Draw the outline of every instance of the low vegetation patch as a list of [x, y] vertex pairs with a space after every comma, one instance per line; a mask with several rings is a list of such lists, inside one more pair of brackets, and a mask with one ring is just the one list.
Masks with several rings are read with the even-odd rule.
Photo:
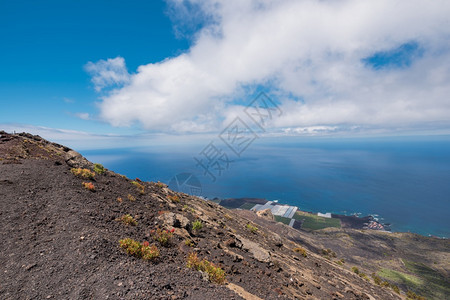
[[194, 242], [192, 240], [188, 239], [185, 240], [185, 245], [190, 247], [194, 247]]
[[226, 219], [231, 220], [233, 219], [229, 214], [225, 213], [224, 216]]
[[[400, 290], [398, 286], [398, 285], [389, 282], [385, 280], [384, 281], [378, 276], [374, 273], [372, 273], [372, 277], [374, 281], [374, 283], [383, 287], [390, 288], [395, 292], [400, 295]], [[383, 269], [380, 273], [384, 275], [385, 278], [389, 277], [389, 279], [399, 283], [404, 284], [404, 282], [398, 281], [399, 277], [403, 279], [404, 275], [408, 275], [403, 273], [391, 270], [385, 269]], [[415, 293], [413, 294], [420, 298], [412, 298], [408, 297], [408, 299], [426, 299], [415, 294]], [[418, 282], [416, 282], [413, 286], [417, 286]], [[407, 276], [404, 278], [409, 277]]]
[[370, 279], [368, 277], [365, 273], [361, 272], [360, 271], [357, 267], [353, 266], [351, 269], [354, 273], [358, 275], [362, 278], [369, 281]]
[[438, 272], [424, 265], [424, 264], [403, 260], [407, 269], [415, 274], [415, 275], [385, 268], [376, 273], [380, 276], [374, 275], [373, 277], [376, 284], [387, 286], [387, 284], [381, 278], [386, 279], [395, 283], [390, 283], [389, 286], [396, 292], [398, 288], [397, 284], [407, 288], [407, 299], [426, 299], [419, 295], [426, 295], [434, 299], [445, 299], [446, 295], [450, 294], [450, 288], [442, 275]]
[[183, 211], [187, 211], [192, 213], [193, 214], [195, 213], [195, 209], [191, 207], [187, 206], [189, 205], [184, 205], [182, 209]]
[[327, 259], [336, 258], [337, 256], [335, 252], [330, 249], [322, 249], [321, 251], [323, 256]]
[[390, 284], [391, 289], [398, 294], [400, 294], [400, 290], [398, 286], [394, 284]]
[[415, 293], [411, 291], [407, 291], [407, 294], [406, 292], [407, 299], [416, 300], [426, 300], [426, 298], [418, 295]]
[[410, 287], [417, 288], [423, 284], [425, 282], [419, 278], [413, 275], [389, 269], [383, 268], [377, 274], [381, 277], [397, 283], [406, 285]]
[[129, 201], [136, 201], [136, 198], [130, 194], [128, 194], [127, 197]]
[[95, 173], [94, 172], [89, 170], [90, 169], [76, 168], [72, 168], [71, 171], [71, 173], [80, 178], [89, 179], [94, 179], [95, 175]]
[[368, 281], [370, 281], [370, 280], [366, 274], [362, 272], [361, 271], [358, 275], [362, 278]]
[[301, 247], [297, 247], [293, 249], [293, 251], [301, 254], [302, 256], [306, 258], [307, 257], [307, 253], [305, 249]]
[[168, 230], [164, 230], [159, 228], [155, 230], [152, 230], [151, 232], [151, 236], [152, 234], [154, 240], [159, 242], [161, 245], [166, 247], [169, 246], [174, 233], [174, 229]]
[[203, 227], [203, 223], [199, 220], [198, 219], [194, 221], [192, 225], [192, 229], [195, 231], [201, 230]]
[[107, 170], [103, 167], [104, 166], [98, 163], [97, 163], [95, 164], [94, 165], [94, 172], [100, 175], [104, 174], [106, 171]]
[[246, 227], [251, 233], [256, 234], [258, 230], [259, 229], [255, 226], [249, 223], [246, 225]]
[[377, 285], [381, 285], [382, 280], [381, 279], [381, 278], [374, 273], [371, 274], [371, 275], [375, 284]]
[[119, 220], [123, 223], [127, 225], [135, 226], [137, 225], [137, 221], [129, 214], [126, 214], [119, 218]]
[[188, 255], [187, 262], [187, 266], [188, 268], [192, 268], [205, 273], [209, 276], [208, 277], [209, 281], [219, 284], [224, 284], [225, 282], [225, 273], [221, 268], [217, 266], [205, 259], [204, 259], [200, 261], [196, 253], [191, 253]]
[[137, 181], [132, 181], [132, 183], [137, 189], [140, 194], [145, 194], [145, 186]]
[[127, 254], [146, 260], [154, 260], [158, 257], [160, 253], [156, 246], [154, 245], [150, 246], [148, 242], [146, 240], [142, 243], [141, 243], [130, 238], [126, 238], [119, 241], [120, 247], [125, 250]]
[[180, 202], [180, 198], [176, 195], [170, 195], [169, 194], [168, 199], [175, 203], [179, 203]]
[[407, 270], [411, 272], [421, 279], [423, 283], [415, 287], [411, 286], [410, 288], [414, 290], [418, 293], [422, 295], [433, 295], [434, 298], [439, 299], [443, 299], [447, 298], [450, 293], [450, 286], [446, 277], [436, 270], [420, 262], [410, 261], [403, 259], [403, 262]]
[[83, 181], [82, 186], [85, 188], [90, 191], [95, 191], [95, 187], [93, 183], [91, 182], [84, 182]]

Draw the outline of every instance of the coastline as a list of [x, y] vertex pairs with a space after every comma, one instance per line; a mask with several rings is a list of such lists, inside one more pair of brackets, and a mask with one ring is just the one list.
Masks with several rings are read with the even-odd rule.
[[372, 215], [362, 216], [355, 214], [349, 215], [330, 213], [324, 213], [308, 211], [303, 211], [298, 207], [280, 203], [277, 200], [271, 201], [261, 198], [231, 198], [223, 199], [215, 198], [210, 200], [230, 209], [250, 210], [256, 212], [260, 212], [270, 210], [274, 220], [285, 224], [295, 229], [304, 230], [314, 230], [332, 227], [357, 229], [364, 230], [373, 230], [387, 232], [392, 232], [389, 223], [381, 223], [379, 219]]

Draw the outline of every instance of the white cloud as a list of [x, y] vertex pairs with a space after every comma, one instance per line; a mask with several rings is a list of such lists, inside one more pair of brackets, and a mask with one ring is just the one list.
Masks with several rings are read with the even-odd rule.
[[286, 135], [311, 135], [311, 136], [324, 134], [325, 133], [327, 134], [335, 132], [338, 128], [335, 126], [311, 126], [307, 127], [302, 127], [288, 128], [284, 128], [283, 131]]
[[75, 101], [72, 99], [64, 97], [63, 100], [65, 103], [70, 104], [74, 103]]
[[125, 60], [121, 57], [117, 57], [112, 59], [110, 58], [106, 60], [99, 60], [97, 63], [89, 62], [85, 65], [85, 69], [92, 77], [92, 81], [96, 90], [96, 91], [100, 91], [104, 88], [110, 86], [116, 85], [120, 85], [128, 83], [130, 79], [130, 75], [127, 70], [125, 63]]
[[[375, 128], [386, 128], [431, 126], [448, 127], [450, 120], [450, 47], [448, 43], [450, 35], [450, 1], [402, 0], [398, 1], [384, 0], [362, 1], [354, 0], [332, 1], [295, 0], [257, 1], [222, 0], [210, 1], [190, 0], [191, 6], [203, 11], [196, 16], [205, 18], [205, 26], [194, 35], [193, 45], [186, 53], [160, 62], [140, 66], [135, 74], [129, 76], [122, 57], [88, 64], [87, 68], [93, 75], [93, 81], [99, 90], [110, 84], [126, 84], [104, 96], [100, 105], [100, 117], [116, 126], [127, 126], [137, 122], [149, 130], [182, 132], [191, 131], [198, 132], [218, 130], [222, 122], [241, 111], [232, 100], [251, 99], [256, 95], [244, 93], [248, 87], [263, 86], [271, 90], [271, 95], [280, 101], [283, 114], [270, 125], [274, 128], [325, 128], [361, 126]], [[423, 56], [415, 60], [409, 68], [374, 70], [367, 67], [361, 60], [379, 51], [389, 50], [412, 41], [417, 42], [424, 51]], [[185, 1], [171, 0], [172, 13], [179, 13], [178, 19], [186, 13]]]
[[75, 116], [83, 120], [89, 120], [90, 118], [90, 114], [88, 113], [76, 113]]

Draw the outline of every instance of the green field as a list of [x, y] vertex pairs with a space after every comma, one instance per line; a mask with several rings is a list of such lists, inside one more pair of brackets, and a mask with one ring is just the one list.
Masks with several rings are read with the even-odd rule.
[[289, 225], [290, 221], [291, 221], [291, 219], [275, 215], [274, 217], [277, 222], [278, 222], [285, 223], [283, 224]]
[[379, 276], [390, 281], [394, 282], [398, 284], [402, 284], [406, 285], [415, 289], [419, 288], [420, 286], [424, 284], [423, 280], [413, 275], [408, 274], [401, 272], [389, 269], [384, 268], [377, 272]]
[[255, 206], [255, 203], [245, 202], [247, 203], [245, 203], [238, 208], [242, 209], [249, 210]]
[[414, 275], [388, 269], [382, 269], [378, 273], [379, 276], [390, 281], [392, 281], [403, 287], [413, 291], [420, 295], [424, 296], [428, 299], [445, 299], [450, 293], [450, 282], [441, 274], [437, 271], [423, 264], [405, 260], [403, 258], [403, 262], [407, 270], [414, 274]]
[[341, 224], [339, 219], [335, 218], [329, 218], [321, 217], [312, 214], [299, 211], [297, 211], [294, 216], [293, 218], [300, 221], [303, 221], [302, 225], [302, 229], [307, 229], [316, 230], [331, 227], [341, 228]]

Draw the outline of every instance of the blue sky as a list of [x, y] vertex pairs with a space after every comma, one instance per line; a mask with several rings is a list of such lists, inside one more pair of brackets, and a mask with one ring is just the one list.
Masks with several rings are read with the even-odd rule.
[[381, 69], [392, 68], [406, 68], [410, 67], [413, 62], [423, 54], [419, 44], [416, 42], [409, 42], [399, 46], [398, 48], [392, 49], [388, 51], [382, 51], [374, 53], [373, 55], [364, 59], [363, 60], [367, 65], [377, 70]]
[[3, 105], [0, 114], [0, 123], [19, 123], [100, 133], [110, 133], [134, 132], [136, 129], [111, 128], [107, 123], [80, 119], [75, 115], [81, 112], [95, 115], [97, 110], [96, 105], [99, 96], [95, 91], [83, 66], [90, 61], [97, 61], [103, 58], [121, 56], [126, 57], [129, 69], [135, 69], [143, 62], [156, 62], [178, 54], [189, 47], [187, 39], [176, 39], [171, 21], [166, 13], [167, 5], [162, 1], [0, 1], [0, 36], [2, 45], [0, 49], [0, 101]]
[[92, 141], [109, 136], [142, 137], [215, 135], [238, 116], [243, 118], [246, 105], [263, 89], [284, 113], [267, 123], [267, 130], [270, 135], [303, 136], [323, 136], [419, 135], [448, 134], [450, 126], [450, 47], [449, 2], [441, 0], [430, 3], [424, 0], [409, 2], [343, 0], [338, 2], [281, 0], [233, 1], [218, 0], [116, 1], [0, 1], [0, 127], [7, 130], [28, 131], [61, 141], [66, 137]]

